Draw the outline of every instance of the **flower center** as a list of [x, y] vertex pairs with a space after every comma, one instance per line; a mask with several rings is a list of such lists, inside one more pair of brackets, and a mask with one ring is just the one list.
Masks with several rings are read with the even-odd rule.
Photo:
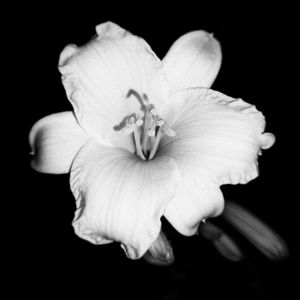
[[136, 113], [133, 113], [124, 117], [122, 121], [117, 125], [112, 128], [116, 131], [119, 131], [128, 135], [132, 134], [134, 141], [136, 149], [136, 153], [141, 159], [146, 160], [151, 160], [154, 156], [157, 151], [160, 140], [162, 136], [166, 135], [172, 137], [176, 135], [176, 132], [167, 126], [166, 122], [161, 118], [153, 104], [150, 104], [148, 98], [146, 94], [141, 95], [133, 89], [130, 89], [127, 94], [127, 98], [134, 96], [139, 103], [141, 107], [141, 111], [143, 112], [143, 116]]

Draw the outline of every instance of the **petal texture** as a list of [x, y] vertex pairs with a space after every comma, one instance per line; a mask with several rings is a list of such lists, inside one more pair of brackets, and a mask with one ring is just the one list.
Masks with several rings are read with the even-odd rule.
[[160, 218], [163, 214], [166, 205], [174, 193], [178, 179], [177, 165], [168, 157], [161, 157], [151, 161], [143, 161], [122, 148], [112, 148], [103, 146], [93, 141], [89, 141], [80, 151], [73, 163], [70, 180], [73, 193], [76, 199], [77, 209], [73, 223], [77, 235], [95, 244], [101, 244], [113, 241], [120, 242], [128, 257], [133, 259], [140, 258], [157, 238], [159, 234], [161, 225]]
[[165, 216], [175, 229], [182, 234], [188, 236], [194, 235], [197, 231], [200, 222], [205, 219], [219, 215], [222, 211], [224, 206], [224, 201], [223, 196], [218, 186], [202, 177], [194, 177], [191, 173], [191, 176], [187, 178], [183, 178], [177, 188], [176, 194], [168, 204], [165, 212]]
[[45, 173], [60, 174], [67, 173], [69, 172], [72, 161], [82, 145], [90, 138], [79, 126], [72, 112], [62, 112], [47, 116], [35, 123], [30, 132], [29, 138], [29, 142], [34, 156], [31, 163], [32, 167], [37, 171]]
[[221, 61], [222, 57], [220, 44], [212, 35], [204, 31], [193, 31], [182, 36], [174, 43], [163, 60], [163, 68], [168, 80], [172, 92], [187, 88], [196, 87], [210, 87], [215, 79], [221, 66]]
[[194, 234], [201, 219], [220, 214], [223, 208], [223, 198], [218, 186], [225, 184], [247, 183], [258, 175], [257, 158], [260, 149], [270, 147], [274, 140], [274, 136], [270, 134], [264, 134], [265, 122], [263, 115], [253, 106], [240, 99], [234, 99], [217, 92], [207, 89], [191, 89], [177, 93], [172, 100], [174, 104], [175, 118], [169, 124], [176, 132], [176, 137], [163, 140], [159, 151], [160, 155], [168, 155], [176, 160], [183, 179], [174, 198], [168, 205], [166, 212], [166, 216], [175, 228], [183, 234], [188, 235]]
[[134, 112], [140, 113], [141, 105], [134, 96], [126, 98], [130, 88], [141, 94], [146, 94], [149, 100], [159, 106], [163, 99], [167, 86], [162, 77], [161, 66], [161, 62], [153, 52], [148, 44], [142, 39], [130, 33], [112, 22], [108, 22], [96, 26], [97, 36], [84, 46], [80, 47], [69, 45], [61, 53], [59, 64], [59, 69], [62, 74], [62, 79], [67, 95], [73, 106], [79, 122], [84, 129], [102, 143], [120, 146], [133, 152], [132, 140], [120, 133], [113, 130], [114, 126], [118, 125], [126, 116]]

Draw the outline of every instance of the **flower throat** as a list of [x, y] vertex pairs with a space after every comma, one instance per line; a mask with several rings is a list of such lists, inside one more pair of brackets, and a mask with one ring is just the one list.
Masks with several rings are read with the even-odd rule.
[[141, 159], [146, 160], [151, 160], [154, 156], [157, 151], [160, 139], [164, 135], [172, 137], [176, 135], [175, 131], [168, 127], [165, 121], [161, 118], [156, 109], [154, 105], [149, 103], [147, 95], [143, 93], [142, 95], [132, 89], [130, 89], [125, 97], [128, 98], [134, 96], [139, 103], [144, 116], [142, 116], [136, 113], [133, 113], [124, 117], [122, 121], [117, 125], [112, 128], [116, 131], [119, 131], [128, 135], [133, 135], [133, 137], [136, 149], [136, 153]]

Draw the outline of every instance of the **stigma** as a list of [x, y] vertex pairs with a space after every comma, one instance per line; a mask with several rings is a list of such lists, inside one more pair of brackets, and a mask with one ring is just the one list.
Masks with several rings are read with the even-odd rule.
[[162, 119], [154, 105], [150, 103], [146, 94], [139, 94], [136, 90], [130, 89], [125, 97], [128, 98], [134, 96], [139, 103], [141, 108], [142, 115], [135, 113], [129, 115], [124, 117], [122, 121], [117, 125], [113, 127], [114, 130], [121, 132], [127, 135], [132, 135], [134, 142], [137, 156], [144, 160], [151, 160], [155, 155], [157, 151], [161, 138], [165, 135], [165, 136], [174, 137], [176, 134], [176, 132], [167, 126], [166, 122]]

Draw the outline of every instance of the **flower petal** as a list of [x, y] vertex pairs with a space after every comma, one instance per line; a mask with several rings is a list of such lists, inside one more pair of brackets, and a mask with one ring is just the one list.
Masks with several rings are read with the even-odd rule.
[[123, 134], [113, 130], [114, 126], [118, 125], [126, 116], [134, 112], [141, 113], [140, 104], [134, 96], [127, 98], [129, 90], [133, 89], [141, 94], [146, 94], [151, 101], [159, 107], [166, 93], [167, 85], [164, 81], [162, 72], [159, 72], [162, 63], [153, 52], [148, 44], [142, 39], [130, 33], [112, 22], [108, 22], [96, 26], [97, 36], [87, 44], [81, 47], [70, 45], [63, 50], [60, 57], [59, 68], [67, 95], [74, 108], [77, 119], [85, 130], [103, 144], [121, 146], [132, 152], [134, 151], [132, 140], [126, 137], [130, 141], [130, 145], [119, 144]]
[[215, 79], [221, 66], [221, 61], [222, 57], [220, 44], [212, 35], [204, 31], [193, 31], [182, 36], [174, 43], [163, 60], [163, 68], [168, 79], [171, 91], [175, 92], [182, 89], [194, 87], [210, 87]]
[[261, 149], [266, 149], [273, 145], [275, 140], [273, 134], [268, 133], [264, 133], [265, 125], [265, 119], [262, 113], [257, 110], [254, 106], [240, 99], [235, 99], [218, 92], [208, 89], [190, 89], [177, 93], [172, 100], [175, 113], [173, 119], [169, 119], [169, 125], [176, 133], [175, 137], [162, 140], [159, 151], [163, 154], [166, 153], [176, 159], [185, 175], [191, 177], [195, 175], [201, 176], [212, 179], [215, 184], [229, 184], [246, 183], [254, 178], [258, 175], [257, 164], [257, 156]]
[[236, 203], [228, 202], [226, 205], [223, 215], [226, 220], [232, 225], [259, 250], [266, 256], [270, 259], [275, 260], [279, 260], [287, 257], [289, 254], [288, 248], [286, 244], [283, 239], [268, 226], [260, 220], [247, 210]]
[[194, 234], [201, 219], [221, 213], [223, 206], [223, 201], [219, 186], [225, 184], [247, 183], [258, 175], [257, 158], [260, 149], [271, 145], [275, 141], [272, 134], [263, 134], [265, 123], [263, 115], [253, 106], [240, 99], [234, 99], [217, 92], [207, 89], [190, 89], [181, 92], [174, 96], [172, 100], [177, 118], [170, 118], [170, 125], [177, 135], [171, 139], [167, 137], [161, 141], [161, 148], [157, 151], [162, 155], [167, 154], [176, 161], [183, 179], [175, 197], [168, 205], [166, 212], [166, 216], [175, 228], [183, 234], [189, 235]]
[[198, 177], [193, 178], [193, 174], [190, 175], [192, 176], [184, 178], [182, 175], [182, 180], [179, 184], [175, 195], [168, 204], [165, 212], [165, 216], [167, 219], [177, 231], [186, 236], [194, 235], [197, 231], [200, 222], [210, 217], [218, 216], [223, 210], [224, 202], [223, 196], [218, 186], [202, 178]]
[[32, 128], [29, 135], [29, 142], [34, 156], [31, 165], [37, 171], [45, 173], [60, 174], [69, 172], [72, 161], [82, 145], [90, 138], [79, 126], [72, 112], [63, 112], [59, 113], [56, 113], [43, 118], [36, 122]]
[[157, 238], [159, 234], [161, 225], [160, 218], [163, 214], [166, 205], [174, 193], [178, 179], [177, 167], [172, 159], [165, 157], [159, 157], [151, 161], [144, 161], [124, 149], [107, 147], [101, 145], [94, 141], [89, 141], [80, 151], [73, 162], [70, 181], [72, 190], [76, 199], [77, 209], [73, 223], [77, 235], [95, 244], [101, 244], [113, 241], [121, 242], [123, 248], [126, 252], [127, 256], [133, 259], [140, 258]]

